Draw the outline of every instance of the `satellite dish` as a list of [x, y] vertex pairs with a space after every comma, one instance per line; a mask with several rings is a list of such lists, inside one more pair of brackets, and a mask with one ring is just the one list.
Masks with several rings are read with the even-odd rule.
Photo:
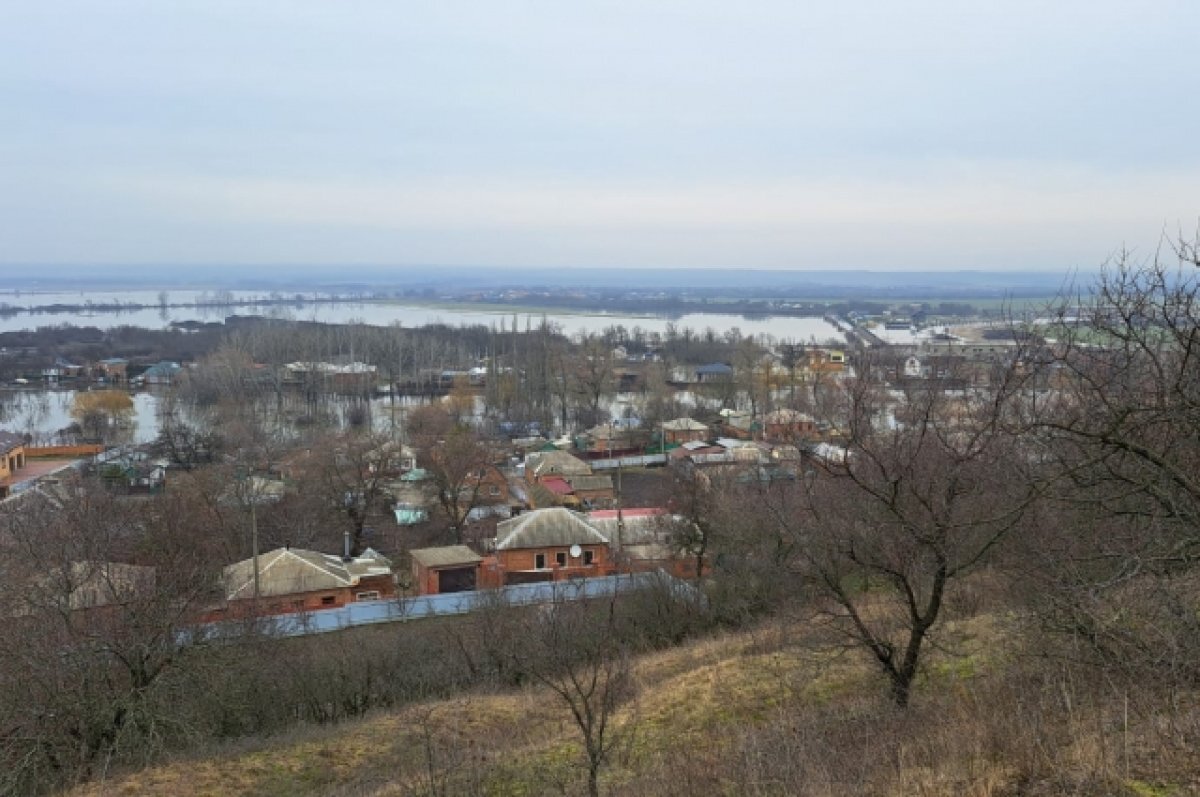
[[570, 547], [569, 551], [572, 558], [579, 558], [582, 554], [582, 550], [581, 545], [575, 544]]

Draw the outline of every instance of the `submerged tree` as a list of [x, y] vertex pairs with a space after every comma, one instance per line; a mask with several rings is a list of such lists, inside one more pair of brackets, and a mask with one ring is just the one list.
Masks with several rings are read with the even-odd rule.
[[111, 427], [127, 425], [132, 420], [134, 408], [133, 400], [128, 393], [122, 390], [101, 390], [76, 393], [70, 413], [89, 438], [103, 440]]

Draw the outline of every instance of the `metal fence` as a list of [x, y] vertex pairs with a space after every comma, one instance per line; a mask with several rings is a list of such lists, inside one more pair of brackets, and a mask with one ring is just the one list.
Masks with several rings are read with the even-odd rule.
[[620, 467], [632, 468], [653, 465], [665, 465], [667, 461], [666, 455], [662, 454], [647, 454], [649, 455], [627, 456], [603, 459], [588, 460], [588, 464], [595, 470], [611, 470]]
[[[493, 605], [529, 605], [603, 597], [656, 587], [667, 589], [681, 600], [702, 601], [703, 597], [695, 587], [662, 571], [657, 571], [574, 580], [513, 585], [497, 589], [423, 596], [396, 600], [359, 601], [339, 608], [319, 610], [300, 614], [276, 616], [262, 621], [263, 631], [280, 636], [298, 636], [330, 632], [373, 624], [399, 622], [416, 619], [466, 614], [479, 607]], [[216, 622], [200, 633], [205, 637], [235, 635], [245, 626]]]

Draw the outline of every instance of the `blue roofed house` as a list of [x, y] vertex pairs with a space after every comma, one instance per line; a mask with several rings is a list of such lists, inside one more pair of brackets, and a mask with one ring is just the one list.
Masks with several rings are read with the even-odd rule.
[[694, 373], [695, 377], [694, 381], [700, 383], [722, 381], [732, 379], [734, 372], [733, 368], [729, 365], [724, 363], [711, 363], [696, 367]]
[[183, 370], [179, 363], [170, 361], [161, 361], [149, 367], [141, 376], [145, 384], [169, 385], [178, 374]]

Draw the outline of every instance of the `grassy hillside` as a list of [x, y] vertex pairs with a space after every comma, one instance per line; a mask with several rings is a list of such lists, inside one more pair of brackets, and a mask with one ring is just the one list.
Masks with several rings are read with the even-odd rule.
[[[1099, 682], [1085, 671], [1022, 649], [1016, 632], [995, 616], [958, 621], [944, 638], [953, 643], [934, 655], [909, 711], [893, 710], [869, 661], [808, 630], [808, 624], [781, 619], [750, 631], [699, 640], [673, 650], [645, 655], [635, 662], [636, 695], [621, 708], [618, 723], [624, 743], [602, 779], [605, 794], [638, 795], [747, 794], [996, 795], [1104, 794], [1157, 797], [1200, 793], [1200, 691], [1160, 693], [1150, 683], [1135, 687]], [[583, 775], [577, 731], [561, 703], [546, 688], [531, 686], [497, 693], [478, 692], [412, 706], [332, 728], [314, 728], [128, 774], [75, 790], [76, 797], [107, 795], [529, 795], [581, 793]]]

